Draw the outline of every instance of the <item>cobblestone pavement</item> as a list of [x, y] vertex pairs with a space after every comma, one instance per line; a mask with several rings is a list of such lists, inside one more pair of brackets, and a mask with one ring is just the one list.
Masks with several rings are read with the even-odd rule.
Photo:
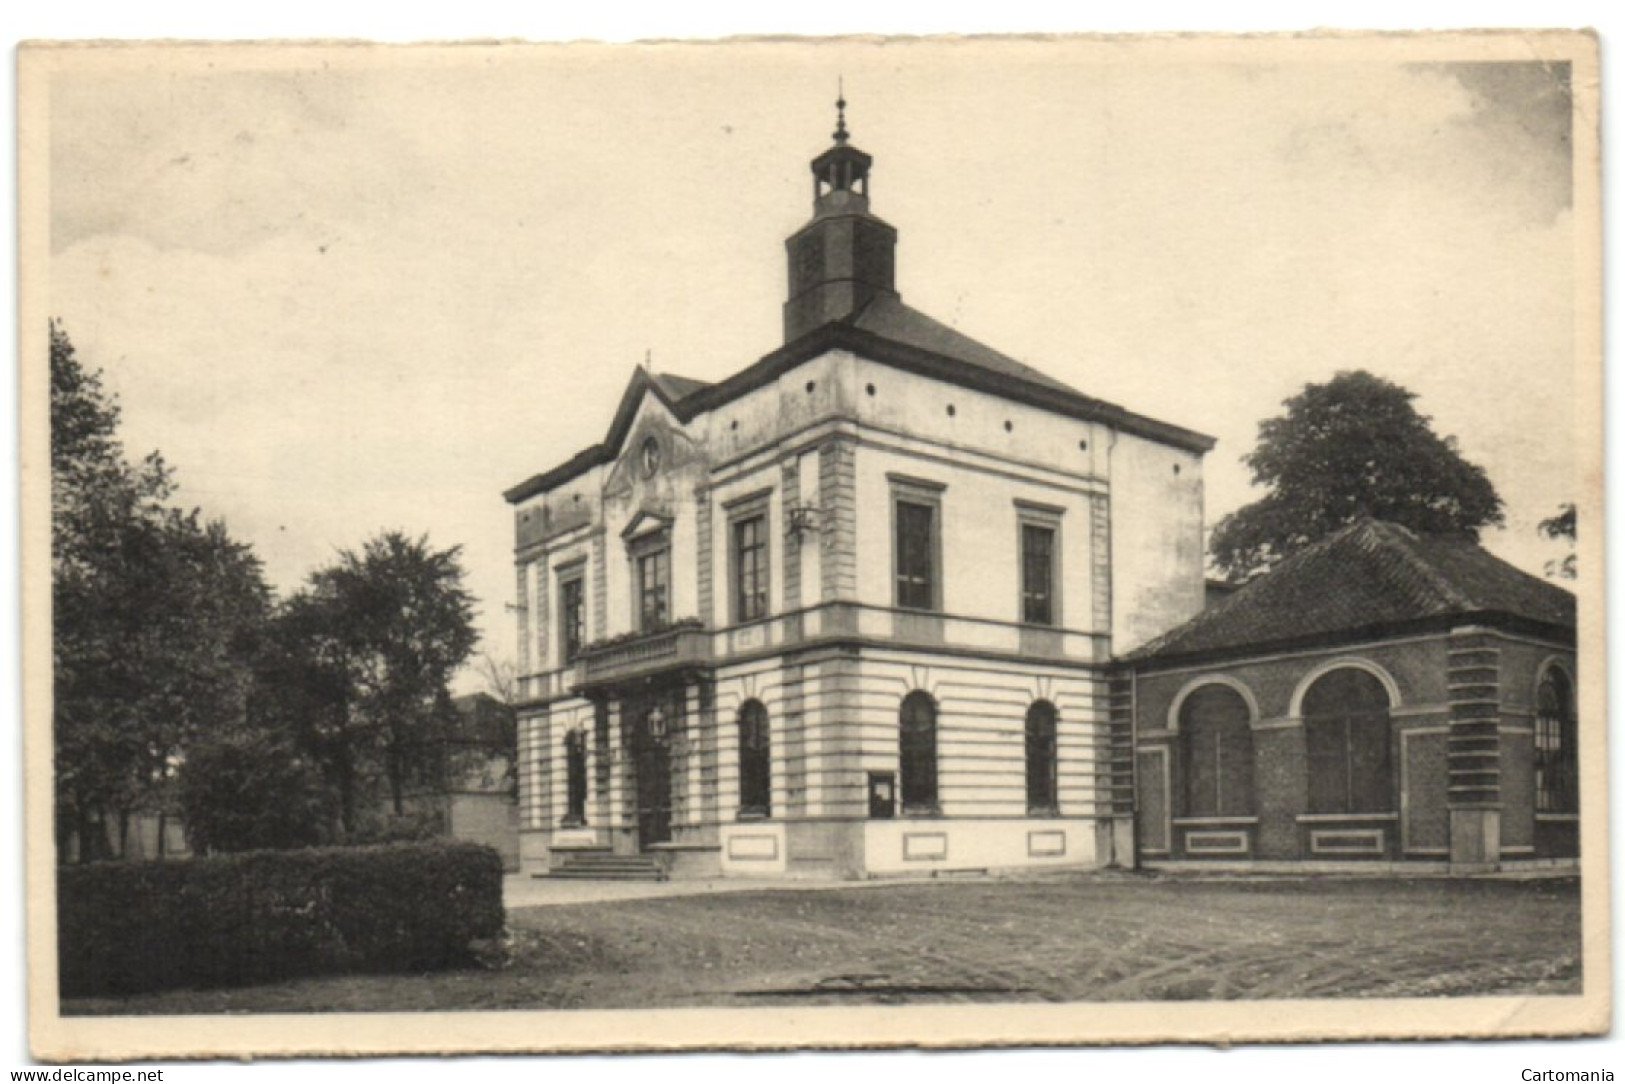
[[359, 975], [66, 1004], [66, 1012], [100, 1014], [641, 1008], [709, 1006], [1204, 1000], [1573, 994], [1581, 988], [1581, 933], [1578, 879], [1552, 877], [1526, 880], [1308, 877], [1207, 878], [1115, 873], [1034, 879], [782, 884], [738, 882], [583, 883], [509, 879], [509, 930], [500, 959], [482, 967], [420, 975]]
[[787, 891], [516, 912], [516, 959], [550, 960], [551, 995], [572, 1006], [908, 1003], [922, 1001], [1099, 1001], [1441, 996], [1578, 992], [1580, 939], [1577, 883], [1573, 880], [1481, 881], [1309, 878], [1214, 881], [1119, 875], [1044, 881], [884, 884], [877, 891], [812, 893]]

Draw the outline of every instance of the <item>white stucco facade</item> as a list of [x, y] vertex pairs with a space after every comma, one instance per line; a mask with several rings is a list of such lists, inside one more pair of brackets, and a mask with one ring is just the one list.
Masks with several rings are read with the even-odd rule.
[[636, 372], [604, 443], [508, 492], [515, 511], [520, 660], [521, 861], [540, 873], [579, 853], [652, 854], [675, 876], [854, 877], [1015, 868], [1090, 867], [1123, 859], [1132, 758], [1109, 723], [1105, 669], [1112, 656], [1191, 617], [1202, 606], [1202, 456], [1212, 441], [1069, 390], [901, 306], [890, 279], [889, 233], [849, 186], [867, 173], [868, 157], [842, 144], [813, 162], [822, 193], [811, 225], [794, 237], [786, 345], [716, 385]]

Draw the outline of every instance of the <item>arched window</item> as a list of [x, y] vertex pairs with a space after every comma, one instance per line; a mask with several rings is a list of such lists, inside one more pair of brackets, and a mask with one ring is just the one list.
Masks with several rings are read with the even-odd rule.
[[935, 701], [925, 692], [914, 691], [903, 700], [900, 719], [900, 797], [904, 813], [934, 813], [939, 811], [937, 769], [937, 711]]
[[1025, 732], [1027, 805], [1029, 813], [1040, 814], [1054, 813], [1058, 811], [1057, 788], [1057, 772], [1056, 709], [1047, 700], [1037, 700], [1027, 711]]
[[1190, 693], [1180, 706], [1178, 721], [1183, 758], [1184, 816], [1192, 817], [1250, 816], [1254, 813], [1253, 746], [1248, 703], [1235, 688], [1216, 683], [1201, 686]]
[[565, 827], [584, 825], [588, 782], [586, 759], [586, 734], [584, 729], [577, 728], [569, 731], [565, 737], [566, 795], [566, 806], [563, 823]]
[[1388, 694], [1380, 679], [1365, 670], [1347, 667], [1330, 671], [1315, 681], [1303, 698], [1302, 705], [1308, 761], [1310, 813], [1392, 813], [1395, 807], [1391, 765]]
[[740, 710], [739, 721], [740, 817], [767, 817], [771, 815], [771, 780], [770, 735], [768, 714], [762, 703], [754, 699], [746, 702]]
[[1567, 674], [1556, 666], [1548, 668], [1538, 687], [1534, 763], [1536, 811], [1543, 813], [1572, 813], [1578, 810], [1577, 762], [1577, 731], [1572, 684]]

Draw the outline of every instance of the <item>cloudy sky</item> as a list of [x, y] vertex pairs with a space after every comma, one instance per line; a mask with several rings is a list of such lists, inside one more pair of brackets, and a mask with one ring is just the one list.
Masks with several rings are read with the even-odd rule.
[[255, 546], [280, 590], [386, 526], [461, 545], [494, 652], [511, 655], [511, 521], [500, 491], [601, 437], [627, 378], [649, 351], [656, 369], [718, 380], [779, 345], [785, 239], [810, 213], [809, 159], [828, 144], [836, 75], [844, 76], [855, 143], [874, 156], [873, 209], [900, 230], [898, 286], [910, 304], [1089, 393], [1220, 438], [1207, 463], [1208, 523], [1256, 496], [1238, 460], [1285, 397], [1344, 368], [1364, 367], [1418, 392], [1418, 407], [1488, 472], [1507, 503], [1507, 530], [1487, 534], [1490, 548], [1536, 573], [1553, 552], [1534, 525], [1578, 491], [1575, 409], [1576, 266], [1568, 69], [1539, 61], [1459, 63], [1278, 42], [1212, 54], [1188, 45], [841, 43], [822, 44], [170, 55], [132, 52], [62, 70], [50, 82], [50, 308], [122, 401], [129, 450], [160, 449], [177, 470], [183, 500], [202, 506]]

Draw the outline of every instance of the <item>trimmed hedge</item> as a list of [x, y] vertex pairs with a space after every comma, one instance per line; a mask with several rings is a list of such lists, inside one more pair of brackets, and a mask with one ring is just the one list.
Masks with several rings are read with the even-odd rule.
[[176, 987], [240, 985], [322, 974], [426, 971], [468, 964], [471, 941], [498, 937], [504, 928], [501, 859], [495, 850], [478, 844], [437, 842], [366, 847], [253, 852], [182, 860], [95, 863], [58, 869], [58, 949], [61, 996], [121, 995]]

